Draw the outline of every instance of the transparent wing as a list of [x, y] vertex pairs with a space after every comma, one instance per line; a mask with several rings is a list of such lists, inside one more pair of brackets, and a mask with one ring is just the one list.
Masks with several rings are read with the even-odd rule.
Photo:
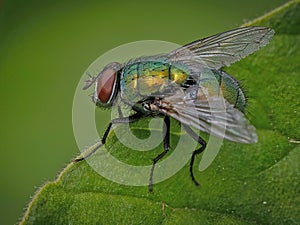
[[157, 110], [172, 117], [173, 118], [187, 125], [189, 125], [197, 129], [228, 140], [243, 143], [257, 143], [257, 136], [254, 128], [245, 117], [243, 113], [236, 109], [221, 96], [215, 96], [200, 100], [200, 99], [195, 100], [188, 97], [179, 91], [172, 96], [167, 97], [154, 103]]
[[174, 62], [183, 62], [186, 60], [194, 59], [204, 66], [213, 69], [219, 69], [224, 66], [228, 66], [233, 63], [239, 60], [256, 51], [262, 47], [268, 44], [270, 40], [273, 36], [275, 32], [271, 28], [263, 27], [245, 27], [236, 29], [222, 33], [214, 35], [210, 37], [195, 41], [173, 51], [168, 54], [169, 61]]

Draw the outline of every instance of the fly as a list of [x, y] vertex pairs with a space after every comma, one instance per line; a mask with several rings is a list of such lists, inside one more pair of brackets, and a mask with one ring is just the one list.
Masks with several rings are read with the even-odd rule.
[[[201, 147], [193, 151], [190, 162], [190, 175], [195, 185], [200, 185], [193, 174], [193, 167], [195, 156], [203, 152], [206, 147], [206, 141], [197, 134], [191, 127], [231, 141], [249, 144], [257, 142], [257, 136], [254, 128], [245, 117], [246, 99], [244, 92], [238, 81], [222, 70], [223, 66], [228, 66], [267, 45], [274, 34], [274, 30], [266, 27], [253, 26], [240, 28], [214, 35], [210, 37], [198, 40], [165, 54], [138, 58], [124, 64], [113, 62], [105, 66], [97, 77], [92, 77], [85, 83], [84, 90], [95, 84], [95, 90], [92, 99], [97, 106], [106, 108], [110, 107], [120, 101], [133, 109], [134, 113], [128, 117], [120, 117], [112, 120], [108, 125], [100, 144], [84, 157], [75, 159], [76, 162], [83, 160], [91, 155], [104, 144], [111, 129], [114, 124], [131, 123], [147, 116], [159, 116], [164, 118], [164, 150], [153, 159], [149, 182], [149, 191], [152, 192], [153, 188], [152, 181], [155, 164], [166, 155], [169, 149], [170, 131], [170, 117], [180, 122], [186, 131]], [[224, 103], [222, 108], [218, 102]]]

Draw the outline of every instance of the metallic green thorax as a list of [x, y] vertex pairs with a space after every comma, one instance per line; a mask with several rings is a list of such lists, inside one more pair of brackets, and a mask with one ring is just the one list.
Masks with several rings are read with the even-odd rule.
[[188, 77], [188, 72], [185, 68], [177, 66], [171, 65], [169, 63], [157, 61], [147, 61], [145, 62], [138, 62], [126, 65], [123, 69], [121, 76], [121, 87], [122, 99], [128, 102], [136, 103], [141, 100], [151, 96], [159, 96], [166, 93], [166, 88], [173, 84], [176, 85], [181, 85], [185, 82]]
[[194, 83], [190, 83], [191, 81], [188, 69], [181, 65], [172, 65], [166, 62], [156, 61], [136, 61], [138, 62], [129, 63], [123, 67], [121, 77], [121, 99], [132, 106], [140, 101], [152, 97], [165, 97], [168, 89], [173, 86], [179, 86], [186, 88], [190, 85], [196, 85], [199, 87], [198, 98], [202, 98], [201, 93], [204, 92], [200, 90], [206, 90], [205, 95], [218, 95], [222, 94], [226, 100], [241, 112], [245, 112], [246, 103], [246, 99], [243, 91], [237, 81], [225, 72], [218, 70], [203, 70], [197, 77], [198, 81], [194, 78]]

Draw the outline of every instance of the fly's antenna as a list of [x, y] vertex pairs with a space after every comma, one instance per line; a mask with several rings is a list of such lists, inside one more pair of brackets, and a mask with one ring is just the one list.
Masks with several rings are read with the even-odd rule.
[[85, 81], [85, 86], [84, 84], [83, 90], [85, 90], [89, 88], [96, 80], [96, 77], [93, 76], [88, 72], [85, 73], [88, 75], [89, 79]]
[[90, 93], [88, 96], [91, 98], [92, 102], [96, 103], [96, 101], [94, 97], [94, 93]]

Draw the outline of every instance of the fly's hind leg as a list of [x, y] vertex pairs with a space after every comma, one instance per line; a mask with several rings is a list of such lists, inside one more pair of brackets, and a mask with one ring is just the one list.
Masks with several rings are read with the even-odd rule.
[[206, 141], [204, 140], [192, 130], [189, 126], [182, 124], [187, 133], [196, 141], [200, 144], [201, 144], [201, 146], [200, 148], [193, 151], [190, 163], [190, 173], [192, 180], [196, 186], [199, 186], [199, 182], [195, 179], [193, 172], [193, 166], [195, 158], [195, 156], [199, 154], [205, 150], [206, 146]]
[[89, 157], [94, 154], [97, 150], [105, 144], [107, 138], [110, 131], [112, 127], [112, 125], [117, 124], [122, 124], [134, 122], [144, 117], [144, 115], [139, 113], [137, 113], [128, 117], [124, 117], [113, 119], [109, 124], [102, 138], [100, 143], [90, 152], [86, 155], [80, 158], [75, 159], [73, 162], [75, 162], [75, 163], [83, 160]]
[[153, 190], [153, 174], [155, 166], [156, 163], [166, 155], [169, 150], [170, 134], [170, 118], [167, 116], [165, 116], [164, 119], [163, 133], [164, 137], [164, 151], [158, 155], [153, 159], [153, 162], [150, 174], [149, 185], [149, 192], [152, 192]]

